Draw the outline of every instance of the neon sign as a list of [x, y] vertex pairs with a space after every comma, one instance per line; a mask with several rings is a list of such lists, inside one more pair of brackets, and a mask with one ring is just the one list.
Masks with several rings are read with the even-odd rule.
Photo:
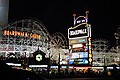
[[75, 21], [75, 25], [78, 25], [83, 23], [87, 23], [88, 20], [87, 19], [85, 16], [80, 16], [76, 18]]
[[38, 34], [30, 33], [25, 32], [15, 31], [4, 30], [3, 33], [3, 35], [8, 36], [15, 36], [28, 37], [36, 39], [40, 39], [42, 37]]
[[69, 40], [70, 38], [74, 39], [72, 38], [77, 38], [88, 37], [88, 33], [89, 35], [88, 31], [89, 32], [87, 27], [89, 26], [86, 24], [82, 24], [78, 26], [73, 28], [69, 28], [68, 31], [68, 36]]
[[87, 29], [83, 29], [79, 30], [71, 31], [70, 32], [71, 37], [73, 35], [86, 34], [87, 33]]

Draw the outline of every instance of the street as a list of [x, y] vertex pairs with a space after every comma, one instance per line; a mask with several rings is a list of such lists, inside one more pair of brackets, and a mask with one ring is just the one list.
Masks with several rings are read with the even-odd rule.
[[114, 80], [114, 78], [64, 78], [58, 79], [54, 78], [56, 79], [47, 79], [50, 80]]

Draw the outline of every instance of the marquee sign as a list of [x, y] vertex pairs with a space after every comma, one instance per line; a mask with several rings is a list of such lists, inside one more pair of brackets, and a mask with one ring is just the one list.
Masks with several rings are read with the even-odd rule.
[[92, 25], [88, 24], [88, 11], [86, 11], [86, 16], [77, 16], [79, 17], [75, 18], [76, 15], [74, 13], [73, 17], [74, 15], [74, 26], [68, 29], [69, 46], [69, 52], [70, 50], [69, 59], [69, 65], [71, 65], [75, 67], [78, 66], [91, 66], [92, 64], [93, 59], [92, 58], [93, 54], [92, 56], [91, 40], [91, 26]]
[[75, 44], [78, 43], [86, 43], [87, 41], [87, 39], [85, 38], [80, 38], [76, 39], [70, 39], [69, 41], [69, 45]]
[[3, 35], [8, 36], [16, 36], [27, 37], [36, 39], [40, 39], [41, 37], [41, 35], [33, 33], [29, 33], [25, 32], [16, 31], [4, 30], [3, 33]]
[[83, 23], [87, 23], [88, 21], [86, 17], [84, 16], [80, 16], [76, 18], [74, 22], [75, 25], [78, 25]]
[[81, 24], [83, 25], [79, 25], [78, 27], [73, 28], [69, 28], [68, 31], [68, 38], [75, 38], [88, 37], [88, 31], [87, 24]]

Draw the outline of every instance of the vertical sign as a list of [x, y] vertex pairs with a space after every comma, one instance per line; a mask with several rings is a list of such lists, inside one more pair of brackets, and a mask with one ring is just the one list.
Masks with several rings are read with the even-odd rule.
[[69, 60], [69, 65], [78, 66], [91, 66], [92, 64], [92, 56], [91, 41], [91, 25], [87, 23], [87, 18], [83, 16], [78, 16], [80, 17], [77, 17], [75, 21], [76, 23], [74, 27], [68, 29], [69, 46], [70, 47], [69, 49], [70, 53]]

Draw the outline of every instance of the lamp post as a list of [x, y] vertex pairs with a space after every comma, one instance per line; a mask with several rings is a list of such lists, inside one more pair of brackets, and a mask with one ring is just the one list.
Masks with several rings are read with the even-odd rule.
[[105, 59], [105, 55], [103, 55], [104, 61], [103, 60], [104, 66], [103, 64], [104, 68], [104, 72], [105, 70], [105, 65], [106, 67], [105, 63], [106, 63]]
[[26, 69], [27, 65], [28, 65], [27, 62], [26, 52], [24, 53], [23, 64], [23, 69]]
[[58, 75], [60, 72], [60, 53], [59, 51], [59, 55], [58, 66]]
[[119, 39], [120, 35], [118, 33], [114, 33], [116, 41], [116, 49], [118, 53], [118, 47], [119, 43], [118, 42], [120, 38]]
[[103, 55], [104, 61], [104, 68], [105, 66], [105, 55]]
[[49, 59], [48, 70], [48, 77], [50, 74], [50, 67], [51, 63], [50, 54], [50, 45], [48, 41], [48, 46], [47, 51], [48, 49]]

